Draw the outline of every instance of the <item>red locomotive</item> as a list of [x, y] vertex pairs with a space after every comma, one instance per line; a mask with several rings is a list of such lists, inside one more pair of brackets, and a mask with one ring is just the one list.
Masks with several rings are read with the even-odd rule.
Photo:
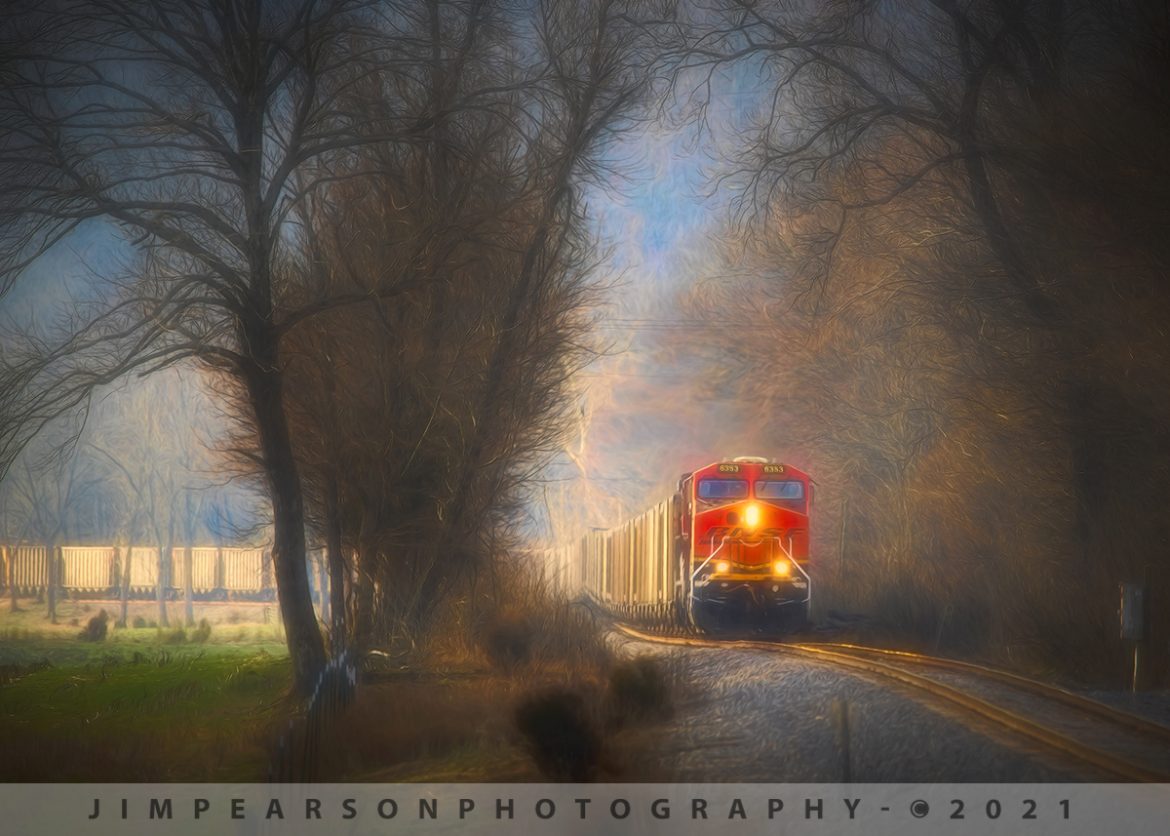
[[744, 621], [803, 623], [807, 617], [811, 588], [807, 566], [809, 559], [809, 510], [812, 488], [809, 476], [793, 467], [757, 457], [739, 457], [727, 462], [713, 463], [681, 477], [675, 499], [679, 509], [678, 548], [686, 576], [688, 615], [697, 626], [715, 628]]
[[759, 457], [741, 457], [708, 465], [681, 476], [676, 494], [615, 528], [590, 532], [577, 542], [546, 554], [554, 582], [569, 595], [583, 590], [606, 607], [633, 620], [656, 623], [685, 623], [705, 629], [753, 625], [801, 625], [807, 618], [811, 589], [809, 571], [809, 515], [813, 482], [805, 472]]

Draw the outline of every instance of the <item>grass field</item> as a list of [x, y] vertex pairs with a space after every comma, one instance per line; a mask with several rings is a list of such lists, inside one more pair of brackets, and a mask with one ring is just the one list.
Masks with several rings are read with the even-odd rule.
[[[289, 714], [288, 687], [292, 678], [281, 631], [270, 605], [267, 624], [262, 604], [198, 605], [195, 618], [207, 620], [212, 629], [202, 642], [194, 629], [147, 627], [113, 629], [98, 643], [78, 640], [82, 626], [102, 608], [116, 613], [117, 603], [61, 602], [56, 626], [46, 621], [43, 605], [21, 600], [22, 612], [0, 611], [0, 779], [35, 781], [127, 780], [207, 781], [265, 779], [275, 726]], [[148, 623], [158, 617], [157, 603], [134, 603], [128, 615]], [[171, 608], [171, 625], [182, 622], [182, 605]]]
[[[211, 631], [149, 626], [159, 613], [154, 602], [133, 603], [127, 620], [148, 626], [111, 628], [103, 641], [82, 641], [78, 634], [101, 609], [117, 612], [117, 602], [61, 602], [56, 626], [46, 621], [44, 605], [26, 599], [15, 614], [0, 602], [0, 781], [267, 781], [278, 743], [304, 705], [290, 696], [291, 670], [275, 606], [256, 604], [207, 604], [196, 607], [195, 619], [206, 619]], [[400, 781], [423, 780], [543, 780], [515, 723], [516, 708], [535, 695], [558, 689], [581, 694], [600, 728], [611, 662], [581, 614], [559, 615], [528, 625], [525, 641], [533, 643], [527, 660], [520, 661], [454, 631], [407, 659], [386, 660], [366, 674], [355, 703], [332, 724], [307, 776], [317, 780]], [[181, 622], [182, 605], [171, 607], [171, 625]], [[505, 631], [504, 650], [512, 648], [517, 637]], [[619, 774], [607, 760], [601, 776]]]

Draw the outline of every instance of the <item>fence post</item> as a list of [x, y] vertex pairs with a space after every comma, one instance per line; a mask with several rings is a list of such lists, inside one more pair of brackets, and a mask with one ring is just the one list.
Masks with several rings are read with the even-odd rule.
[[1139, 668], [1141, 653], [1141, 647], [1145, 638], [1146, 628], [1145, 584], [1125, 582], [1121, 584], [1120, 627], [1121, 639], [1131, 645], [1132, 653], [1132, 671], [1130, 681], [1130, 689], [1132, 693], [1137, 693], [1141, 672]]

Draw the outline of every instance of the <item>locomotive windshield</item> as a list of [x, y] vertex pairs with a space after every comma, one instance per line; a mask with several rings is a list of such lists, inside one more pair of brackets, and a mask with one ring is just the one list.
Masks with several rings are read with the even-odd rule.
[[802, 482], [793, 480], [776, 481], [765, 480], [755, 482], [755, 496], [760, 499], [799, 500], [804, 498], [804, 488]]
[[700, 499], [708, 500], [727, 499], [745, 499], [748, 494], [748, 481], [740, 479], [727, 479], [709, 478], [700, 480], [698, 486], [698, 495]]

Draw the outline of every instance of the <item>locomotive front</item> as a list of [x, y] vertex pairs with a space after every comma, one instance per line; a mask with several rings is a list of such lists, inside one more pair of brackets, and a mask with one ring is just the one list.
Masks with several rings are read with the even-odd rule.
[[697, 627], [715, 630], [743, 626], [801, 626], [807, 619], [812, 584], [807, 569], [809, 557], [809, 508], [811, 497], [810, 476], [792, 467], [757, 457], [739, 457], [729, 461], [714, 463], [684, 476], [680, 483], [681, 517], [679, 521], [680, 547], [690, 613]]

